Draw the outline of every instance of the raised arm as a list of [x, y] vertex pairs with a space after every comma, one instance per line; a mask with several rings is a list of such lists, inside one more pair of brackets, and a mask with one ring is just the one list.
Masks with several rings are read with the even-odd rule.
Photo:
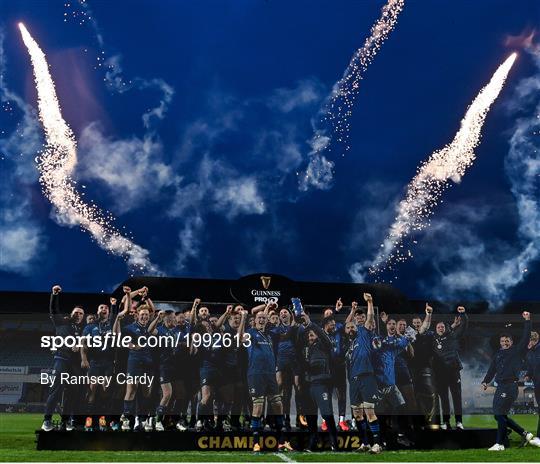
[[111, 297], [109, 301], [110, 301], [109, 321], [113, 321], [118, 313], [118, 309], [117, 300], [115, 297]]
[[233, 305], [228, 305], [225, 311], [216, 322], [215, 327], [216, 329], [221, 327], [224, 323], [230, 316], [232, 313], [233, 309]]
[[531, 314], [525, 310], [522, 315], [525, 321], [521, 338], [520, 339], [516, 346], [517, 350], [525, 352], [527, 350], [530, 340], [532, 328], [531, 318]]
[[463, 337], [468, 327], [468, 316], [465, 311], [465, 308], [462, 306], [458, 306], [457, 310], [460, 316], [460, 322], [454, 330], [454, 337], [459, 338]]
[[248, 312], [249, 311], [241, 309], [241, 320], [239, 326], [237, 330], [238, 338], [239, 340], [243, 340], [243, 338], [245, 331], [245, 325], [248, 313]]
[[373, 301], [371, 294], [367, 293], [364, 293], [364, 300], [366, 301], [367, 305], [367, 310], [365, 326], [368, 330], [373, 327], [375, 326], [374, 308]]
[[358, 307], [358, 303], [355, 301], [354, 300], [351, 304], [351, 309], [346, 319], [345, 323], [348, 323], [353, 321], [354, 320], [354, 316]]
[[113, 325], [113, 333], [121, 333], [121, 321], [128, 313], [131, 307], [131, 290], [128, 286], [123, 286], [124, 296], [122, 300], [124, 304], [123, 310], [116, 316], [115, 321]]
[[54, 285], [50, 296], [49, 309], [49, 314], [52, 322], [55, 327], [57, 323], [62, 316], [60, 312], [59, 299], [59, 295], [62, 290], [59, 285]]
[[196, 298], [193, 303], [192, 308], [190, 314], [190, 318], [189, 322], [192, 327], [196, 324], [197, 320], [197, 309], [201, 301], [199, 298]]
[[431, 308], [427, 302], [426, 305], [425, 310], [426, 316], [419, 330], [419, 334], [423, 334], [425, 333], [429, 330], [431, 323], [433, 310], [432, 306]]
[[311, 322], [307, 314], [303, 314], [305, 321], [307, 324], [305, 331], [313, 330], [317, 336], [321, 344], [327, 351], [331, 351], [333, 348], [332, 343], [327, 335], [321, 327]]
[[342, 302], [341, 297], [336, 301], [334, 313], [338, 313], [343, 307], [343, 303]]
[[157, 325], [163, 321], [163, 318], [165, 314], [165, 311], [161, 310], [161, 312], [160, 310], [154, 319], [153, 319], [148, 328], [148, 332], [152, 335], [157, 335]]

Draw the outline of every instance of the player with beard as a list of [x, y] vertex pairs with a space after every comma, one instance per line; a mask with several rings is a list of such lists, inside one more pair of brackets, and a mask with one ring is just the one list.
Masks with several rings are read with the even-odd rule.
[[[88, 375], [91, 379], [95, 376], [112, 376], [114, 369], [114, 359], [115, 351], [108, 345], [106, 349], [98, 348], [89, 348], [84, 338], [81, 349], [81, 368], [88, 371]], [[87, 400], [88, 402], [88, 416], [85, 422], [85, 431], [92, 431], [96, 413], [96, 404], [100, 404], [102, 409], [98, 421], [100, 431], [105, 431], [107, 428], [107, 421], [104, 412], [111, 410], [112, 406], [110, 396], [105, 385], [99, 388], [96, 382], [90, 383]], [[99, 338], [103, 339], [107, 334], [112, 334], [113, 322], [117, 312], [117, 303], [116, 298], [110, 298], [111, 309], [105, 303], [98, 306], [96, 317], [93, 323], [87, 325], [83, 331], [83, 336], [89, 336], [93, 338]], [[118, 430], [118, 424], [114, 421], [110, 423], [112, 430]], [[131, 291], [128, 287], [124, 287], [124, 293]]]
[[[138, 377], [153, 371], [151, 350], [146, 346], [139, 345], [139, 343], [149, 336], [148, 326], [150, 321], [150, 308], [144, 304], [137, 307], [137, 312], [136, 321], [123, 327], [121, 323], [131, 307], [131, 296], [128, 292], [126, 295], [126, 308], [117, 315], [113, 328], [113, 332], [130, 338], [127, 366], [127, 375]], [[124, 399], [124, 404], [123, 413], [121, 419], [122, 424], [121, 429], [124, 431], [130, 431], [134, 422], [134, 430], [140, 430], [142, 426], [142, 416], [148, 416], [149, 410], [147, 402], [151, 392], [151, 385], [133, 383], [135, 384], [127, 384]], [[135, 398], [140, 386], [142, 395], [136, 406]]]
[[[379, 393], [372, 363], [372, 354], [374, 347], [374, 331], [375, 325], [373, 299], [369, 293], [364, 293], [364, 299], [367, 303], [368, 309], [364, 325], [355, 325], [350, 322], [346, 324], [345, 332], [350, 340], [350, 345], [346, 355], [348, 370], [350, 401], [356, 423], [360, 425], [362, 444], [360, 450], [365, 451], [368, 447], [371, 453], [377, 454], [381, 452], [379, 422], [374, 410], [379, 400]], [[373, 443], [371, 447], [366, 443], [367, 436], [365, 432], [368, 427], [372, 433]]]
[[[77, 375], [80, 370], [79, 348], [69, 348], [62, 346], [55, 352], [53, 369], [52, 373], [55, 377], [50, 389], [46, 403], [44, 418], [41, 429], [45, 431], [53, 431], [52, 416], [64, 393], [64, 401], [60, 427], [70, 431], [74, 429], [74, 403], [78, 392], [76, 386], [65, 386], [61, 381], [61, 374]], [[62, 290], [59, 285], [54, 285], [50, 296], [49, 315], [55, 329], [55, 335], [64, 338], [70, 336], [80, 336], [83, 330], [84, 312], [83, 308], [79, 306], [74, 307], [69, 316], [60, 313], [59, 296]]]
[[171, 311], [159, 311], [155, 318], [149, 325], [148, 332], [154, 336], [158, 336], [160, 340], [159, 347], [159, 380], [161, 388], [161, 400], [156, 410], [155, 427], [155, 431], [165, 431], [163, 420], [173, 393], [173, 387], [172, 383], [175, 378], [175, 367], [173, 363], [175, 359], [176, 345], [180, 337], [180, 330], [176, 325], [175, 314]]
[[433, 340], [434, 334], [429, 329], [433, 312], [433, 308], [426, 302], [424, 321], [418, 316], [413, 317], [412, 322], [413, 327], [417, 333], [415, 341], [412, 345], [414, 350], [414, 356], [409, 361], [409, 368], [412, 375], [417, 404], [420, 414], [417, 425], [419, 428], [426, 427], [435, 429], [439, 427], [435, 417], [437, 402], [437, 398], [432, 367], [433, 347]]
[[495, 354], [482, 383], [482, 388], [486, 390], [493, 379], [497, 385], [493, 400], [494, 415], [498, 425], [496, 443], [488, 451], [504, 451], [507, 440], [507, 428], [511, 429], [523, 437], [523, 445], [530, 443], [534, 438], [533, 434], [526, 431], [512, 419], [508, 415], [518, 395], [518, 381], [523, 362], [526, 356], [531, 334], [531, 316], [529, 312], [523, 311], [522, 316], [525, 321], [522, 335], [518, 342], [514, 344], [513, 337], [509, 334], [504, 333], [499, 337], [500, 348]]
[[248, 355], [248, 364], [247, 377], [249, 392], [252, 398], [253, 407], [251, 421], [251, 427], [254, 439], [254, 452], [260, 452], [259, 436], [261, 429], [261, 419], [264, 413], [264, 404], [266, 399], [270, 411], [274, 416], [274, 423], [279, 435], [278, 451], [292, 451], [291, 444], [283, 439], [282, 431], [284, 426], [282, 401], [275, 376], [276, 368], [276, 360], [272, 335], [267, 328], [269, 309], [276, 304], [271, 302], [261, 311], [257, 311], [255, 315], [254, 328], [245, 330], [245, 324], [248, 312], [243, 311], [239, 332], [239, 336], [244, 343], [250, 343], [247, 347]]
[[527, 373], [526, 375], [527, 379], [533, 382], [538, 410], [538, 423], [536, 437], [529, 443], [535, 446], [540, 446], [540, 371], [540, 352], [539, 333], [535, 331], [531, 333], [530, 341], [528, 347], [529, 350], [526, 357]]
[[468, 326], [468, 317], [463, 306], [456, 308], [459, 315], [456, 319], [450, 331], [444, 322], [438, 322], [436, 325], [436, 331], [433, 340], [433, 368], [435, 376], [435, 381], [438, 395], [441, 401], [443, 422], [440, 427], [444, 430], [450, 429], [450, 411], [449, 390], [451, 394], [457, 429], [463, 430], [462, 407], [461, 374], [463, 368], [458, 351], [461, 338], [464, 336]]
[[[339, 417], [338, 428], [342, 431], [349, 431], [349, 427], [345, 419], [346, 411], [346, 404], [347, 380], [345, 356], [346, 349], [344, 339], [344, 325], [336, 322], [333, 316], [327, 316], [323, 321], [322, 326], [325, 333], [332, 343], [331, 364], [330, 362], [332, 381], [332, 385], [336, 392], [338, 401], [338, 411]], [[326, 424], [323, 420], [322, 430], [325, 432]], [[336, 305], [342, 304], [340, 299]]]
[[326, 425], [326, 429], [329, 433], [330, 442], [332, 451], [338, 451], [337, 430], [332, 408], [332, 384], [331, 361], [333, 348], [332, 343], [324, 331], [310, 320], [307, 314], [303, 313], [299, 316], [303, 319], [305, 328], [300, 337], [304, 346], [304, 363], [306, 371], [305, 379], [309, 390], [309, 401], [306, 407], [310, 436], [307, 451], [316, 451], [318, 438], [317, 423], [317, 411], [319, 411]]

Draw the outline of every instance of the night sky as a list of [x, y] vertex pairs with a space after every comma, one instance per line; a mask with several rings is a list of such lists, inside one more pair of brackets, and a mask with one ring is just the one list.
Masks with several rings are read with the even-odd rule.
[[[386, 235], [405, 188], [424, 158], [451, 141], [469, 104], [508, 55], [517, 49], [519, 56], [500, 95], [487, 117], [476, 161], [459, 184], [451, 186], [433, 216], [430, 227], [415, 236], [414, 257], [384, 277], [411, 297], [449, 299], [539, 300], [540, 270], [533, 252], [522, 277], [494, 275], [526, 247], [540, 250], [540, 230], [523, 237], [508, 161], [511, 138], [521, 120], [537, 115], [540, 89], [540, 54], [532, 42], [508, 37], [527, 36], [540, 21], [540, 4], [535, 0], [407, 0], [395, 28], [364, 75], [354, 107], [348, 152], [336, 149], [325, 155], [335, 163], [333, 181], [323, 189], [298, 190], [298, 173], [306, 169], [314, 123], [318, 124], [322, 103], [379, 16], [383, 1], [255, 0], [206, 1], [14, 1], [0, 0], [1, 60], [0, 152], [1, 156], [0, 289], [43, 291], [58, 281], [68, 291], [109, 291], [131, 273], [122, 258], [105, 253], [79, 227], [62, 224], [41, 191], [35, 159], [43, 143], [42, 128], [35, 116], [36, 95], [29, 58], [16, 25], [21, 20], [46, 54], [65, 118], [77, 137], [79, 149], [74, 179], [82, 193], [115, 216], [117, 227], [130, 233], [136, 243], [148, 250], [151, 261], [167, 276], [233, 278], [256, 272], [274, 272], [299, 280], [351, 282], [350, 265], [372, 259]], [[464, 284], [458, 273], [478, 276]], [[537, 92], [523, 92], [535, 83]]]

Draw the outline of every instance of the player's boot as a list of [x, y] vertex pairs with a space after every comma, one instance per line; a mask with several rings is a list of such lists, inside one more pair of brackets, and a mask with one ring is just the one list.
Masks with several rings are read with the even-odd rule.
[[202, 431], [203, 427], [203, 421], [200, 419], [198, 419], [195, 425], [195, 430], [198, 432]]
[[464, 427], [462, 422], [458, 421], [457, 423], [456, 421], [456, 429], [459, 430], [464, 430]]
[[358, 449], [359, 452], [369, 452], [371, 450], [371, 446], [368, 444], [366, 444], [362, 443]]
[[261, 445], [260, 447], [259, 443], [255, 443], [253, 448], [253, 452], [256, 453], [260, 453], [261, 449]]
[[41, 430], [48, 432], [48, 431], [52, 431], [53, 429], [54, 428], [51, 420], [44, 420], [41, 427]]
[[133, 430], [138, 432], [143, 430], [143, 426], [140, 421], [138, 416], [136, 416], [134, 424]]
[[372, 454], [380, 454], [382, 451], [382, 447], [377, 443], [373, 445], [369, 451]]
[[75, 425], [74, 420], [70, 418], [66, 424], [66, 431], [70, 432], [71, 431], [75, 430]]
[[287, 452], [294, 451], [294, 450], [291, 445], [290, 442], [286, 441], [283, 442], [285, 443], [279, 444], [278, 445], [278, 452]]
[[130, 421], [129, 417], [122, 415], [120, 419], [121, 423], [121, 430], [124, 431], [130, 431], [131, 429], [130, 425]]
[[338, 423], [338, 428], [340, 431], [347, 432], [350, 430], [349, 426], [345, 420], [343, 420]]
[[161, 432], [165, 430], [165, 429], [162, 422], [156, 420], [155, 426], [155, 430], [159, 432]]
[[532, 446], [539, 447], [540, 449], [540, 438], [538, 437], [536, 437], [529, 441], [529, 444]]
[[527, 446], [534, 437], [533, 433], [525, 432], [524, 433], [522, 436], [521, 448], [522, 447]]
[[102, 431], [107, 431], [107, 421], [105, 416], [100, 416], [99, 419], [98, 423], [99, 425], [99, 430]]
[[493, 446], [488, 449], [488, 451], [504, 451], [505, 449], [504, 445], [498, 444], [494, 444]]
[[188, 430], [188, 426], [185, 420], [184, 419], [180, 419], [177, 423], [176, 425], [176, 429], [179, 431], [184, 432]]
[[232, 431], [232, 427], [228, 419], [224, 419], [222, 423], [222, 428], [224, 432], [230, 432]]
[[154, 419], [153, 417], [148, 417], [144, 424], [144, 429], [146, 432], [150, 432], [153, 431], [153, 427]]
[[324, 433], [325, 432], [329, 429], [328, 428], [325, 420], [323, 420], [321, 425], [321, 429]]
[[113, 431], [118, 431], [120, 430], [120, 426], [119, 426], [118, 422], [115, 421], [111, 421], [109, 425], [110, 429]]
[[84, 429], [86, 431], [93, 431], [93, 420], [91, 416], [88, 416], [86, 419]]

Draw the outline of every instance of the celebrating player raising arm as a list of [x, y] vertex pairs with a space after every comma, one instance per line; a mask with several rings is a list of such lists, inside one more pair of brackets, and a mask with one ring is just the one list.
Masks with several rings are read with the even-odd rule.
[[487, 389], [489, 383], [494, 379], [497, 385], [493, 400], [494, 416], [498, 425], [496, 443], [488, 450], [493, 451], [504, 451], [507, 438], [507, 428], [511, 429], [522, 436], [524, 446], [528, 443], [539, 446], [538, 440], [532, 441], [534, 437], [532, 433], [529, 433], [512, 419], [508, 415], [518, 395], [518, 380], [530, 339], [531, 331], [531, 318], [530, 313], [525, 311], [521, 314], [525, 321], [521, 338], [515, 345], [512, 335], [504, 332], [499, 338], [500, 348], [495, 354], [482, 384], [483, 390]]
[[[54, 378], [53, 382], [50, 388], [46, 404], [44, 419], [41, 429], [45, 431], [51, 431], [53, 427], [51, 419], [54, 412], [61, 399], [64, 392], [64, 397], [61, 428], [64, 428], [69, 431], [74, 429], [73, 414], [74, 403], [77, 392], [75, 388], [70, 388], [62, 384], [61, 379], [61, 373], [73, 374], [79, 372], [80, 366], [79, 349], [62, 346], [55, 352], [53, 372]], [[61, 313], [59, 302], [59, 296], [62, 290], [59, 285], [53, 286], [50, 298], [49, 310], [50, 318], [54, 326], [55, 331], [55, 335], [64, 337], [81, 335], [84, 318], [84, 311], [82, 307], [78, 306], [74, 307], [69, 316]]]

